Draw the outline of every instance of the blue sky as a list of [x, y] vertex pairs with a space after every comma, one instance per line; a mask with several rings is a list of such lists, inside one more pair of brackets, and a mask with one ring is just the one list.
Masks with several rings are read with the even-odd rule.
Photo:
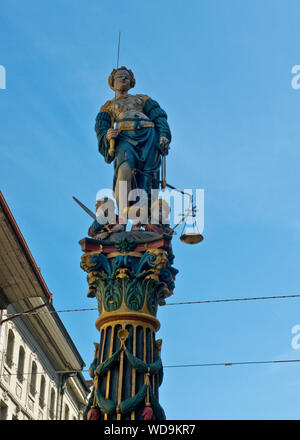
[[[1, 137], [0, 186], [49, 288], [54, 294], [54, 306], [58, 309], [96, 307], [96, 300], [86, 298], [87, 288], [85, 273], [79, 268], [81, 252], [78, 241], [86, 235], [90, 222], [89, 217], [72, 201], [72, 194], [92, 208], [98, 189], [111, 186], [112, 170], [98, 153], [93, 123], [100, 106], [113, 95], [107, 84], [107, 77], [116, 63], [118, 32], [122, 31], [120, 63], [134, 70], [137, 83], [132, 92], [145, 93], [158, 101], [168, 114], [173, 139], [167, 163], [167, 178], [171, 184], [181, 188], [203, 188], [205, 192], [205, 240], [194, 248], [174, 239], [175, 267], [179, 269], [174, 295], [169, 301], [188, 301], [215, 298], [300, 294], [299, 247], [300, 243], [299, 166], [299, 123], [300, 91], [292, 88], [292, 67], [300, 63], [299, 38], [300, 5], [296, 0], [244, 0], [159, 1], [143, 2], [132, 0], [124, 2], [53, 0], [23, 2], [12, 0], [2, 4], [0, 20], [0, 64], [6, 68], [6, 90], [0, 90], [0, 129]], [[160, 330], [157, 336], [163, 339], [162, 358], [165, 365], [300, 358], [300, 352], [291, 348], [292, 327], [300, 322], [299, 299], [163, 307], [159, 309]], [[159, 397], [169, 419], [299, 419], [300, 364], [266, 365], [166, 369]], [[94, 325], [97, 315], [96, 311], [60, 314], [61, 318], [88, 367], [99, 335]]]

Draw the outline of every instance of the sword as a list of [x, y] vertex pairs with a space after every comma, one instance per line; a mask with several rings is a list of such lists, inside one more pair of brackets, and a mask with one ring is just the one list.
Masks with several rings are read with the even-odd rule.
[[[112, 138], [109, 143], [110, 147], [108, 152], [109, 156], [114, 156], [115, 154], [115, 140], [116, 139]], [[116, 90], [115, 92], [115, 98], [113, 104], [113, 115], [111, 118], [111, 128], [114, 128], [115, 108], [116, 94]], [[120, 33], [119, 31], [118, 47], [117, 64], [117, 69], [115, 70], [118, 70], [119, 64], [120, 44]]]
[[72, 197], [77, 204], [89, 215], [95, 220], [96, 220], [96, 215], [88, 208], [75, 197], [73, 195]]
[[161, 144], [162, 150], [162, 154], [161, 152], [162, 157], [161, 168], [161, 187], [163, 191], [164, 191], [167, 185], [166, 178], [166, 155], [167, 151], [165, 151], [165, 149], [168, 144], [166, 141]]
[[164, 155], [162, 156], [161, 173], [161, 180], [162, 190], [165, 190], [166, 186], [166, 156]]

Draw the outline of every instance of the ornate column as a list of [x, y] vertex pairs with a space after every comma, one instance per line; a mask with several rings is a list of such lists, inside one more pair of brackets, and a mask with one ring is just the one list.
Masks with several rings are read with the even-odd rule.
[[88, 297], [97, 297], [99, 316], [95, 324], [100, 333], [100, 342], [95, 344], [95, 355], [89, 371], [94, 381], [94, 387], [84, 417], [90, 419], [121, 420], [148, 419], [165, 420], [165, 413], [159, 402], [159, 388], [163, 379], [163, 368], [160, 355], [162, 340], [155, 337], [160, 327], [157, 315], [158, 306], [165, 304], [165, 299], [173, 293], [175, 276], [178, 271], [172, 267], [174, 257], [171, 246], [171, 237], [165, 234], [141, 231], [115, 233], [105, 240], [98, 240], [87, 238], [79, 241], [84, 252], [81, 259], [81, 267], [88, 273], [87, 277], [89, 288]]

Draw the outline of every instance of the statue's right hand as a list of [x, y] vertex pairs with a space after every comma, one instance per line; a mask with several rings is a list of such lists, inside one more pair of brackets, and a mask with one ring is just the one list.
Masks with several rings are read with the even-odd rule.
[[106, 136], [107, 140], [110, 141], [111, 139], [115, 139], [118, 135], [119, 133], [117, 129], [111, 128], [109, 129], [108, 130]]

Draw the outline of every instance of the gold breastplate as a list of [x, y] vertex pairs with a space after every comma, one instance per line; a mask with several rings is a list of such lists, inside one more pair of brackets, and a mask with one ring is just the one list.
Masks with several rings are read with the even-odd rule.
[[143, 110], [145, 103], [149, 98], [147, 95], [127, 95], [116, 100], [107, 101], [102, 107], [99, 111], [105, 111], [109, 113], [112, 118], [116, 121], [129, 118], [136, 118], [150, 120], [143, 112]]
[[128, 95], [118, 99], [113, 106], [116, 121], [128, 118], [135, 118], [137, 117], [143, 119], [149, 119], [143, 112], [144, 102], [138, 96]]

